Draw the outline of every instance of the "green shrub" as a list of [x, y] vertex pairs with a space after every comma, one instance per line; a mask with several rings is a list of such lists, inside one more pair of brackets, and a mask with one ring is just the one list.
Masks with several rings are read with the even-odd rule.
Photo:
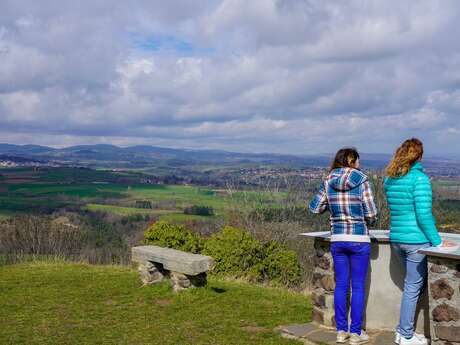
[[165, 221], [157, 221], [146, 230], [144, 236], [144, 243], [149, 244], [158, 245], [158, 246], [171, 248], [187, 252], [198, 253], [201, 251], [203, 244], [203, 240], [196, 234], [188, 230], [182, 225], [171, 224]]
[[243, 277], [253, 281], [261, 281], [266, 280], [282, 286], [295, 286], [301, 281], [302, 271], [296, 253], [274, 241], [263, 244], [244, 230], [228, 226], [223, 228], [221, 232], [215, 234], [205, 241], [198, 235], [188, 230], [182, 225], [174, 225], [164, 221], [158, 221], [148, 228], [145, 234], [145, 243], [172, 248], [188, 252], [199, 253], [211, 256], [216, 263], [212, 273], [220, 276]]
[[193, 206], [187, 207], [184, 210], [184, 214], [195, 215], [208, 216], [210, 216], [214, 215], [214, 212], [213, 208], [208, 206], [192, 205]]
[[289, 250], [284, 246], [274, 241], [269, 241], [264, 246], [264, 257], [263, 264], [264, 274], [268, 280], [286, 286], [296, 286], [301, 281], [302, 271], [296, 252]]
[[258, 280], [263, 278], [263, 247], [261, 243], [251, 237], [249, 233], [241, 229], [227, 226], [220, 232], [212, 236], [205, 244], [202, 253], [211, 256], [215, 261], [215, 266], [212, 272], [216, 274], [228, 275], [236, 277], [247, 277], [254, 280]]

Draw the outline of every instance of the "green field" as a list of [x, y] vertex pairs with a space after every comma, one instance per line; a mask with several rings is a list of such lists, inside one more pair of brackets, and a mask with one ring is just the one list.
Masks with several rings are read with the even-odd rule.
[[306, 322], [310, 321], [311, 307], [308, 299], [304, 296], [277, 289], [268, 289], [241, 283], [211, 280], [207, 287], [174, 294], [167, 283], [142, 288], [136, 270], [122, 267], [56, 263], [28, 263], [0, 267], [0, 344], [68, 344], [109, 344], [214, 345], [265, 345], [300, 344], [295, 341], [281, 338], [273, 329], [279, 325]]
[[[50, 211], [71, 205], [76, 205], [90, 211], [103, 211], [123, 216], [136, 214], [161, 216], [171, 220], [202, 219], [197, 216], [183, 215], [184, 208], [193, 205], [212, 207], [217, 217], [224, 217], [230, 206], [252, 203], [275, 203], [284, 197], [284, 193], [253, 192], [233, 191], [229, 194], [224, 189], [219, 191], [204, 187], [177, 185], [162, 185], [131, 183], [126, 183], [126, 178], [133, 179], [138, 175], [124, 172], [101, 171], [85, 169], [56, 168], [43, 171], [35, 171], [31, 169], [0, 169], [2, 180], [0, 180], [0, 214], [4, 217], [19, 212], [33, 212]], [[137, 200], [151, 202], [153, 209], [142, 209], [134, 207]], [[120, 183], [110, 182], [121, 178]]]

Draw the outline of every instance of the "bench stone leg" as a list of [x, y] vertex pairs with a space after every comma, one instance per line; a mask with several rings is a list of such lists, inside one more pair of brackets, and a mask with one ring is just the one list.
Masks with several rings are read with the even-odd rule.
[[140, 275], [141, 281], [142, 281], [144, 285], [149, 285], [157, 283], [162, 281], [165, 277], [162, 270], [161, 265], [158, 265], [152, 262], [146, 261], [148, 262], [141, 263], [139, 264], [138, 269]]
[[194, 276], [191, 276], [176, 272], [171, 272], [171, 280], [174, 293], [189, 288], [197, 287], [201, 287], [206, 285], [207, 281], [206, 273], [202, 273]]

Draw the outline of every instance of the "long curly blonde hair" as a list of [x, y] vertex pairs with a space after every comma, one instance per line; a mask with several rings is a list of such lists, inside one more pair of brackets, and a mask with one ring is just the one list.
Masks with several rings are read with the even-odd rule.
[[396, 151], [393, 158], [387, 167], [386, 170], [387, 175], [394, 178], [403, 176], [407, 174], [414, 163], [422, 158], [423, 154], [423, 143], [419, 139], [415, 138], [411, 138], [403, 142], [402, 144]]

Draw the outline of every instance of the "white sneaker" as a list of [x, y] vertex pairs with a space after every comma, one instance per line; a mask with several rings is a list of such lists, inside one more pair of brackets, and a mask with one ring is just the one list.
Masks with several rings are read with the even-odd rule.
[[420, 337], [422, 335], [415, 334], [415, 332], [411, 339], [406, 339], [406, 338], [401, 336], [399, 343], [399, 345], [427, 345], [428, 343], [427, 339], [424, 336]]
[[[400, 333], [396, 331], [395, 334], [395, 340], [394, 342], [399, 345], [401, 337], [401, 334]], [[413, 336], [414, 336], [420, 339], [426, 339], [426, 338], [423, 334], [419, 334], [414, 332]]]
[[348, 340], [350, 336], [348, 332], [342, 331], [338, 331], [337, 334], [336, 343], [344, 343]]
[[363, 331], [362, 330], [360, 335], [359, 335], [355, 333], [351, 333], [349, 344], [352, 345], [358, 345], [366, 343], [370, 340], [369, 336]]

